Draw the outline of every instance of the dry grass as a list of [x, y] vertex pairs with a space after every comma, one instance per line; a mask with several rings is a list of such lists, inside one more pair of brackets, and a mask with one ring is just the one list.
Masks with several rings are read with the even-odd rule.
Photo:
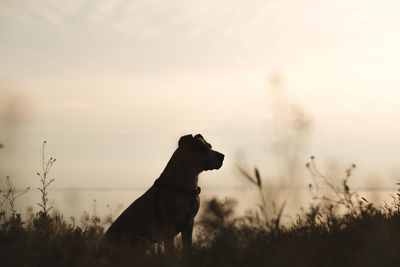
[[[335, 185], [328, 176], [322, 175], [313, 158], [307, 166], [315, 182], [311, 187], [315, 200], [314, 204], [300, 215], [292, 225], [283, 225], [279, 223], [284, 207], [283, 203], [277, 210], [275, 216], [264, 216], [262, 207], [266, 202], [262, 194], [263, 182], [257, 169], [252, 176], [243, 169], [242, 174], [259, 189], [262, 204], [260, 210], [241, 218], [234, 217], [235, 200], [220, 201], [214, 198], [202, 204], [206, 207], [197, 220], [198, 234], [191, 253], [183, 252], [179, 247], [174, 253], [144, 253], [128, 245], [114, 245], [104, 241], [103, 220], [94, 215], [84, 214], [80, 223], [66, 221], [61, 214], [49, 214], [50, 208], [47, 204], [47, 187], [53, 180], [47, 180], [47, 176], [55, 160], [46, 160], [43, 153], [43, 172], [39, 174], [42, 186], [39, 190], [42, 194], [40, 205], [42, 209], [24, 222], [13, 207], [17, 198], [15, 188], [11, 186], [2, 195], [0, 210], [10, 210], [2, 214], [0, 223], [0, 266], [7, 266], [233, 266], [397, 266], [400, 262], [398, 254], [400, 235], [400, 195], [393, 197], [393, 204], [378, 209], [358, 197], [348, 186], [348, 181], [355, 166], [346, 171], [341, 185]], [[318, 183], [322, 183], [331, 188], [332, 197], [318, 196]], [[341, 212], [336, 212], [339, 206], [345, 207]]]

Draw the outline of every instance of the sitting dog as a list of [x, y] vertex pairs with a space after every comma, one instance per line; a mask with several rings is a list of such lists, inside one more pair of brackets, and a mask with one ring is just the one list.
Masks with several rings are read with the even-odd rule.
[[106, 233], [106, 238], [117, 241], [127, 241], [132, 244], [144, 246], [157, 242], [164, 241], [164, 246], [166, 250], [171, 250], [174, 246], [174, 237], [179, 233], [181, 233], [184, 249], [190, 248], [192, 244], [192, 235], [194, 219], [199, 209], [200, 202], [199, 198], [200, 190], [198, 186], [198, 175], [203, 171], [208, 170], [219, 169], [222, 165], [224, 159], [224, 155], [211, 149], [211, 145], [199, 134], [194, 136], [190, 135], [182, 136], [179, 141], [178, 146], [161, 175], [150, 188], [140, 197], [135, 201], [121, 214], [111, 226]]

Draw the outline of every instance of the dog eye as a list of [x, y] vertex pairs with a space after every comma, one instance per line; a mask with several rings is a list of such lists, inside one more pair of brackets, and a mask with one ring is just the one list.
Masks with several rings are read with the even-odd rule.
[[208, 147], [204, 146], [202, 146], [202, 151], [209, 151], [210, 149]]
[[209, 150], [209, 149], [205, 144], [201, 143], [196, 145], [196, 150], [203, 152], [205, 152]]

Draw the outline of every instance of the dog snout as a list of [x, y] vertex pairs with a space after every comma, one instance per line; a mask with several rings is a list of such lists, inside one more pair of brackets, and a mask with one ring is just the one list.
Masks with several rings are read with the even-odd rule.
[[224, 154], [217, 152], [217, 157], [221, 162], [222, 163], [224, 159], [225, 155], [224, 157]]
[[206, 166], [204, 170], [213, 170], [221, 168], [222, 164], [223, 164], [224, 156], [223, 154], [213, 150], [210, 150], [209, 157], [208, 162], [207, 160]]
[[225, 157], [224, 154], [217, 152], [216, 151], [216, 156], [218, 164], [217, 169], [218, 169], [222, 166], [224, 158]]

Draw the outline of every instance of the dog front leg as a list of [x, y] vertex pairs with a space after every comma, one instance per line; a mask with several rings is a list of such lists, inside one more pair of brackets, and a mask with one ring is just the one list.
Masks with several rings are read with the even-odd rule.
[[164, 241], [164, 248], [165, 252], [169, 253], [173, 251], [174, 247], [174, 237], [172, 236], [173, 237], [166, 238]]
[[181, 234], [183, 245], [184, 250], [190, 250], [192, 247], [192, 240], [193, 226], [194, 220], [191, 220], [185, 228], [181, 232]]

